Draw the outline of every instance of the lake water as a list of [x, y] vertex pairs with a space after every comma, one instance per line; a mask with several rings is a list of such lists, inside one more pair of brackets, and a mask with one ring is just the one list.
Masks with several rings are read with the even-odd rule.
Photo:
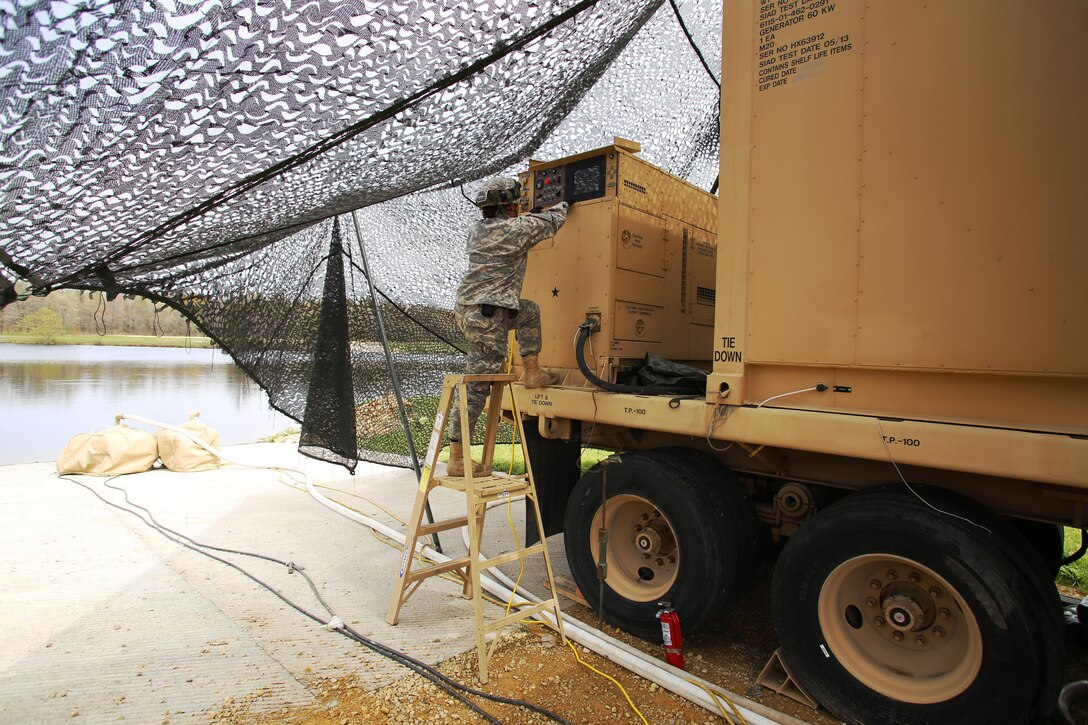
[[0, 344], [0, 464], [25, 463], [55, 460], [72, 435], [94, 431], [113, 424], [115, 415], [122, 412], [176, 425], [188, 419], [190, 411], [199, 410], [203, 422], [219, 431], [222, 445], [252, 442], [297, 424], [269, 407], [268, 396], [219, 350], [170, 348]]

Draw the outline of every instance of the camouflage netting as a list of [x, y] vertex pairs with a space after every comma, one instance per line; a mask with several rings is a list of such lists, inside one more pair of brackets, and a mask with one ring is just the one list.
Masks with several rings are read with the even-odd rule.
[[[417, 446], [425, 446], [443, 375], [463, 365], [463, 342], [452, 321], [453, 296], [463, 270], [464, 232], [479, 212], [464, 199], [486, 175], [523, 169], [527, 158], [554, 158], [606, 145], [617, 135], [642, 142], [644, 158], [707, 189], [716, 180], [718, 87], [706, 69], [720, 68], [720, 0], [365, 0], [353, 2], [271, 0], [1, 1], [0, 22], [0, 305], [15, 300], [14, 281], [38, 294], [63, 288], [141, 295], [176, 307], [223, 347], [268, 392], [273, 406], [303, 424], [302, 452], [352, 468], [358, 459], [409, 467], [411, 463], [364, 271], [363, 241]], [[360, 241], [350, 211], [358, 210]]]

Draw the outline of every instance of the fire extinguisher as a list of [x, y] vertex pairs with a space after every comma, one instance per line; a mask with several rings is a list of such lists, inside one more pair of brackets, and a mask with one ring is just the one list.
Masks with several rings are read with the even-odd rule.
[[685, 669], [682, 647], [683, 643], [679, 616], [671, 607], [670, 602], [664, 601], [657, 604], [660, 608], [655, 617], [660, 621], [667, 662], [671, 665], [680, 669]]

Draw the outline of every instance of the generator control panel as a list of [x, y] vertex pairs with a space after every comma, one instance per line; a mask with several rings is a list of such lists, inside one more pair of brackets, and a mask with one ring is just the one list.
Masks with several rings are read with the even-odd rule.
[[617, 154], [612, 150], [583, 158], [579, 158], [560, 165], [552, 165], [541, 168], [530, 167], [529, 171], [521, 175], [522, 187], [521, 210], [526, 212], [535, 207], [547, 208], [563, 201], [571, 203], [604, 197], [610, 192], [614, 193], [617, 163]]

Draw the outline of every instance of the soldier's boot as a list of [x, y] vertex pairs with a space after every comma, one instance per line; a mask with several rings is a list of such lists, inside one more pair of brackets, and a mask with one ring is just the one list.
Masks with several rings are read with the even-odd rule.
[[[450, 441], [450, 449], [449, 458], [446, 469], [447, 475], [461, 477], [465, 476], [464, 457], [464, 451], [462, 443]], [[488, 475], [493, 471], [489, 468], [486, 468], [483, 464], [472, 461], [473, 477], [480, 477]]]
[[525, 387], [530, 389], [543, 387], [556, 384], [559, 381], [557, 376], [544, 370], [540, 369], [537, 355], [523, 356], [523, 361], [525, 369], [525, 374], [524, 383]]

